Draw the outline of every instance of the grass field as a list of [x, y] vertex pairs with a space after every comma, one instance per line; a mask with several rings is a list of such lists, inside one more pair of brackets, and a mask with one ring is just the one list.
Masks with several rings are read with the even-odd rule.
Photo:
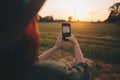
[[[90, 60], [92, 67], [91, 65], [89, 69], [90, 75], [90, 80], [120, 80], [120, 26], [115, 24], [101, 23], [71, 23], [72, 28], [72, 32], [76, 37], [83, 52], [85, 57]], [[61, 23], [39, 23], [40, 33], [40, 54], [41, 54], [50, 48], [54, 46], [58, 35], [61, 31]], [[55, 53], [50, 59], [54, 60], [58, 60], [67, 56], [73, 56], [74, 51], [73, 47], [70, 42], [63, 43], [63, 46], [58, 50]]]
[[[72, 28], [72, 32], [76, 37], [85, 56], [86, 57], [90, 59], [104, 62], [108, 63], [112, 63], [119, 64], [120, 58], [120, 26], [115, 24], [99, 23], [71, 23]], [[55, 44], [57, 36], [58, 36], [59, 32], [61, 32], [61, 23], [39, 23], [41, 37], [40, 40], [40, 53], [44, 52], [44, 51], [49, 49], [50, 48]], [[58, 59], [58, 57], [63, 57], [67, 55], [73, 55], [74, 50], [71, 44], [72, 43], [67, 42], [65, 43], [64, 43], [62, 47], [56, 52], [57, 54], [51, 58], [56, 59]]]

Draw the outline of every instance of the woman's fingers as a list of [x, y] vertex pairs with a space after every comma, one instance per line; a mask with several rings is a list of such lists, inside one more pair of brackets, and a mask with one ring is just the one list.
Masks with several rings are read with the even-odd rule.
[[59, 33], [57, 40], [58, 39], [62, 39], [62, 33]]

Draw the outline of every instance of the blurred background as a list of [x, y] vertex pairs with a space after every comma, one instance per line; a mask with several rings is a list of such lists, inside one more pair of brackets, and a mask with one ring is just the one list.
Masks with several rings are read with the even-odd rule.
[[[64, 22], [68, 22], [70, 23], [72, 28], [72, 32], [75, 36], [77, 39], [86, 59], [86, 61], [90, 66], [90, 80], [120, 80], [120, 0], [46, 0], [46, 2], [42, 9], [38, 13], [40, 18], [39, 23], [38, 21], [40, 32], [40, 54], [41, 54], [45, 51], [54, 46], [58, 35], [61, 30], [61, 24]], [[63, 46], [58, 50], [55, 53], [49, 60], [54, 60], [58, 61], [59, 59], [71, 56], [73, 57], [74, 50], [72, 44], [69, 42], [63, 43]]]

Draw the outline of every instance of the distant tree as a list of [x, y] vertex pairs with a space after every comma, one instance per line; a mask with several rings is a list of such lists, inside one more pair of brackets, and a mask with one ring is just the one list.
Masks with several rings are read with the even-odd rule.
[[109, 8], [110, 13], [108, 19], [107, 18], [106, 22], [114, 22], [112, 23], [120, 22], [120, 2], [118, 2], [114, 4]]
[[54, 21], [54, 20], [53, 16], [46, 16], [45, 19], [47, 19], [49, 21]]
[[80, 22], [79, 18], [77, 21], [78, 22]]
[[69, 16], [68, 19], [69, 22], [73, 21], [72, 20], [72, 16]]
[[100, 19], [99, 21], [98, 19], [97, 23], [101, 23]]
[[40, 22], [54, 22], [54, 20], [53, 16], [49, 16], [43, 17], [40, 16]]
[[116, 3], [109, 8], [110, 11], [112, 16], [118, 16], [120, 13], [120, 2]]
[[62, 19], [58, 19], [54, 20], [54, 22], [66, 22], [66, 20]]

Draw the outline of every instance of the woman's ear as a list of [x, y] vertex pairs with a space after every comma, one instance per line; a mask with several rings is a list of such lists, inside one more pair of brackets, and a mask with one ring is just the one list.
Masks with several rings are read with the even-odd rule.
[[39, 31], [37, 21], [37, 16], [35, 16], [30, 23], [26, 29], [25, 32], [28, 36], [32, 36], [33, 40], [38, 41], [39, 39]]
[[40, 20], [40, 16], [38, 14], [37, 16], [37, 20], [39, 23]]

